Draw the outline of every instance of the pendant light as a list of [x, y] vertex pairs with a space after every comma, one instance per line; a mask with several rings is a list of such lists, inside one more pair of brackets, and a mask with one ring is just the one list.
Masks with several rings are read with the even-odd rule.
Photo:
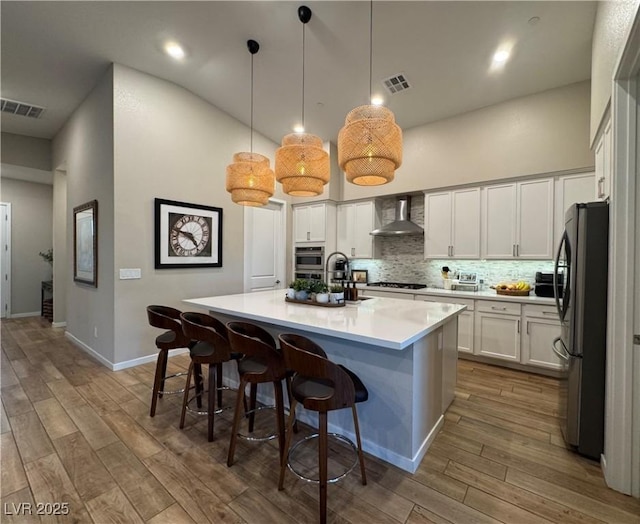
[[370, 18], [369, 95], [370, 105], [357, 106], [347, 114], [344, 127], [340, 131], [338, 137], [338, 162], [340, 167], [345, 173], [347, 181], [356, 185], [371, 186], [386, 184], [394, 179], [395, 171], [402, 163], [402, 131], [396, 123], [393, 113], [388, 109], [380, 105], [371, 105], [372, 87], [372, 44], [373, 22], [373, 0], [370, 0]]
[[[316, 196], [323, 193], [324, 185], [328, 183], [330, 178], [329, 159], [328, 154], [323, 148], [322, 139], [312, 134], [302, 132], [289, 134], [283, 137], [281, 147], [276, 151], [275, 160], [275, 177], [282, 185], [284, 193], [293, 196]], [[312, 14], [311, 9], [306, 6], [299, 6], [298, 11], [298, 16], [303, 25], [302, 38], [302, 123], [303, 129], [305, 124], [304, 115], [305, 45], [305, 26], [311, 18]]]
[[270, 163], [268, 158], [260, 154], [253, 152], [253, 58], [259, 49], [259, 44], [254, 40], [247, 40], [247, 46], [251, 56], [251, 129], [250, 152], [243, 152], [235, 153], [233, 157], [233, 163], [227, 166], [226, 173], [226, 189], [231, 195], [232, 201], [240, 205], [256, 207], [266, 205], [273, 194], [275, 189], [274, 173], [270, 168]]

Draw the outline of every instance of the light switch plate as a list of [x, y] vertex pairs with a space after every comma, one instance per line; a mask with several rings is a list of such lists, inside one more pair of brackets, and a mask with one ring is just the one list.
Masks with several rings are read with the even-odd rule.
[[141, 277], [141, 269], [139, 268], [132, 268], [128, 269], [120, 269], [119, 272], [119, 277], [121, 280], [128, 279], [140, 279]]

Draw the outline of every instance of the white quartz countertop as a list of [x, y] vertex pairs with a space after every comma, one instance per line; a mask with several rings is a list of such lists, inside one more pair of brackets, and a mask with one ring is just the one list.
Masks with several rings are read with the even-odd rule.
[[462, 298], [516, 302], [528, 304], [551, 305], [555, 305], [554, 298], [541, 297], [534, 295], [532, 290], [530, 296], [513, 296], [499, 295], [492, 289], [481, 291], [447, 290], [438, 288], [408, 289], [391, 288], [376, 286], [364, 286], [359, 289], [386, 292], [401, 293], [415, 295], [441, 296], [451, 298], [457, 297]]
[[396, 350], [401, 350], [438, 328], [467, 308], [463, 305], [449, 304], [374, 297], [357, 303], [335, 308], [289, 303], [285, 301], [285, 290], [279, 289], [243, 294], [187, 299], [183, 300], [186, 304], [214, 312], [272, 324], [278, 326], [291, 328]]

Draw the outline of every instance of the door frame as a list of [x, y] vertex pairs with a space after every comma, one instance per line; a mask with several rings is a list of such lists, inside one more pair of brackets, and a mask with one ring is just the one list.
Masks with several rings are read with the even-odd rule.
[[4, 240], [6, 246], [5, 251], [8, 263], [6, 270], [3, 268], [2, 273], [6, 275], [6, 279], [0, 284], [2, 288], [2, 296], [0, 302], [0, 308], [5, 306], [4, 311], [5, 315], [1, 318], [11, 318], [11, 233], [11, 203], [0, 202], [0, 206], [5, 206], [6, 218], [6, 228]]
[[609, 302], [607, 321], [607, 377], [605, 419], [605, 450], [602, 462], [605, 479], [608, 486], [618, 491], [640, 497], [640, 373], [640, 347], [633, 344], [634, 322], [637, 322], [636, 329], [640, 330], [639, 310], [640, 274], [635, 262], [639, 254], [640, 243], [637, 239], [639, 232], [635, 218], [640, 205], [640, 189], [637, 184], [640, 149], [638, 130], [640, 115], [638, 108], [640, 61], [640, 15], [636, 11], [636, 16], [616, 67], [612, 83], [611, 111], [612, 119], [612, 154], [613, 170], [610, 207]]
[[[277, 277], [283, 288], [286, 280], [286, 258], [287, 206], [286, 201], [280, 199], [272, 198], [269, 201], [268, 206], [277, 206], [276, 212], [279, 214], [280, 221], [279, 236], [279, 242], [280, 246], [275, 250], [278, 255], [277, 266]], [[251, 290], [250, 279], [252, 272], [248, 262], [252, 258], [246, 255], [252, 253], [253, 247], [252, 242], [253, 238], [249, 226], [251, 222], [248, 218], [255, 208], [246, 205], [244, 212], [243, 218], [244, 222], [244, 248], [245, 258], [243, 280], [243, 292], [247, 293]]]

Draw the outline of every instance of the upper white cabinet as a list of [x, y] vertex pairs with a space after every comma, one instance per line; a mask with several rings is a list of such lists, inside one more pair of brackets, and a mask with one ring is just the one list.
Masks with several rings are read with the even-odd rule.
[[553, 211], [554, 207], [553, 196], [553, 179], [547, 178], [513, 183], [488, 186], [483, 189], [483, 226], [482, 252], [483, 258], [498, 259], [553, 259]]
[[596, 199], [605, 200], [610, 197], [610, 192], [612, 169], [612, 159], [611, 150], [612, 146], [611, 127], [611, 121], [609, 117], [600, 136], [596, 141], [595, 152], [595, 165], [596, 171], [595, 175]]
[[323, 243], [327, 241], [327, 232], [335, 228], [335, 206], [327, 203], [314, 204], [295, 206], [293, 210], [294, 236], [294, 242], [298, 243], [311, 242], [319, 242]]
[[556, 179], [555, 186], [555, 207], [554, 232], [555, 236], [554, 247], [557, 248], [564, 230], [564, 220], [565, 214], [568, 208], [575, 203], [592, 201], [594, 197], [594, 181], [596, 177], [594, 172], [580, 174], [561, 176]]
[[370, 235], [371, 231], [375, 229], [376, 223], [376, 215], [375, 206], [373, 201], [360, 202], [338, 205], [337, 210], [337, 250], [352, 258], [372, 258], [374, 251], [374, 237]]
[[471, 188], [460, 190], [425, 194], [425, 258], [463, 258], [471, 259], [480, 257], [480, 188]]

